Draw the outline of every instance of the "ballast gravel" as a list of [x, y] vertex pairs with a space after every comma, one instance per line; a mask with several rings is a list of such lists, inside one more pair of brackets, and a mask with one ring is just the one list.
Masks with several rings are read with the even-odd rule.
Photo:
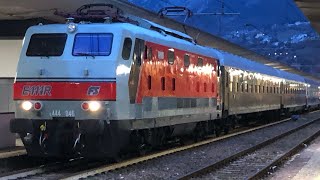
[[125, 168], [104, 173], [89, 177], [88, 179], [151, 179], [155, 180], [158, 179], [176, 179], [181, 176], [197, 169], [213, 163], [218, 162], [239, 152], [245, 150], [269, 139], [284, 133], [309, 122], [318, 118], [320, 113], [317, 112], [302, 116], [299, 120], [295, 121], [292, 120], [281, 124], [269, 127], [245, 134], [240, 135], [199, 147], [189, 150], [176, 153], [158, 158], [134, 165]]

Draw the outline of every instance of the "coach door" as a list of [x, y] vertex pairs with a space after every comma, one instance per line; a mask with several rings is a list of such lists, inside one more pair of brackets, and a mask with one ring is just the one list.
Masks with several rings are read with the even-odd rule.
[[284, 97], [284, 85], [282, 81], [280, 84], [280, 108], [282, 109], [284, 106], [283, 97], [284, 99], [283, 95]]
[[221, 117], [226, 117], [228, 116], [229, 108], [229, 100], [230, 95], [229, 84], [230, 84], [229, 73], [225, 68], [225, 66], [223, 66], [221, 67], [222, 77], [221, 75], [222, 80], [221, 84], [222, 96], [222, 108], [223, 116]]
[[135, 41], [133, 56], [133, 60], [130, 73], [129, 82], [129, 91], [130, 103], [133, 104], [136, 102], [136, 97], [139, 79], [140, 77], [140, 68], [143, 61], [143, 58], [145, 46], [145, 41], [137, 38]]

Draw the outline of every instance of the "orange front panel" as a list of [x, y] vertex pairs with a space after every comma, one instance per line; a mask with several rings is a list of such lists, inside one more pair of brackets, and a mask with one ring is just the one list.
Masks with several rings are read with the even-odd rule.
[[[136, 102], [141, 103], [143, 97], [166, 97], [189, 98], [217, 98], [218, 85], [216, 73], [217, 64], [217, 60], [207, 57], [177, 49], [174, 49], [174, 55], [175, 59], [173, 64], [168, 64], [168, 49], [171, 48], [153, 43], [147, 41], [146, 46], [152, 48], [152, 60], [145, 59], [141, 66], [141, 70]], [[184, 55], [186, 54], [190, 55], [190, 65], [185, 68], [184, 61]], [[203, 66], [201, 67], [197, 66], [199, 56], [203, 59]], [[164, 53], [164, 59], [159, 59], [158, 52], [161, 56], [162, 52]]]

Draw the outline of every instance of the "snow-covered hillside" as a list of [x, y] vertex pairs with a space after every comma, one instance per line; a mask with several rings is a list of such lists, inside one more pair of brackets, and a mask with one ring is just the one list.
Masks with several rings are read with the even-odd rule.
[[[162, 8], [168, 6], [183, 6], [189, 8], [195, 13], [213, 12], [240, 13], [240, 15], [210, 15], [194, 16], [186, 20], [187, 24], [195, 26], [203, 30], [224, 38], [258, 53], [287, 64], [304, 71], [320, 75], [320, 62], [318, 62], [320, 54], [320, 40], [319, 36], [311, 27], [308, 21], [292, 0], [236, 0], [224, 0], [224, 5], [222, 0], [129, 0], [130, 2], [153, 11], [157, 12]], [[176, 18], [183, 22], [184, 17]]]

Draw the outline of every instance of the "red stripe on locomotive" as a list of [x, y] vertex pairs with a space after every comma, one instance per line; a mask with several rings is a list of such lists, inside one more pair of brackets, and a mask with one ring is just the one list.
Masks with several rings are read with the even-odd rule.
[[[141, 103], [143, 97], [166, 97], [189, 98], [216, 98], [218, 94], [218, 82], [216, 73], [217, 65], [217, 60], [215, 59], [203, 56], [174, 48], [174, 62], [172, 65], [168, 63], [168, 51], [170, 47], [168, 47], [150, 42], [146, 42], [146, 46], [152, 49], [152, 60], [145, 59], [142, 64], [136, 102]], [[190, 58], [190, 65], [186, 67], [184, 64], [184, 56], [186, 53]], [[197, 66], [198, 58], [203, 58], [203, 64], [202, 69]], [[163, 53], [164, 57], [163, 59], [158, 59], [158, 52]], [[214, 68], [211, 72], [205, 70], [208, 66]]]
[[63, 100], [107, 100], [116, 101], [116, 82], [14, 82], [14, 91], [13, 98], [16, 100], [56, 100], [54, 99]]

